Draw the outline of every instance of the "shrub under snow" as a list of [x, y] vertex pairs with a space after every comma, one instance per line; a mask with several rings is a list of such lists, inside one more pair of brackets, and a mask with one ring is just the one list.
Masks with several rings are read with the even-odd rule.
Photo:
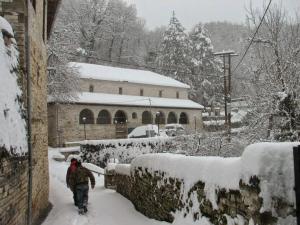
[[133, 159], [139, 155], [148, 153], [157, 152], [163, 152], [167, 149], [170, 144], [171, 140], [170, 138], [155, 137], [153, 138], [138, 138], [106, 140], [90, 140], [81, 142], [81, 148], [80, 146], [82, 161], [90, 162], [104, 168], [109, 161], [114, 162], [126, 163], [130, 163]]

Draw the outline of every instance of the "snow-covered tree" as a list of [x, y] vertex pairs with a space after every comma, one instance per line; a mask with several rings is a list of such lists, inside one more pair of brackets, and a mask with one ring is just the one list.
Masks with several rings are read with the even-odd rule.
[[[299, 137], [296, 128], [296, 123], [299, 107], [297, 104], [299, 100], [300, 76], [300, 22], [298, 17], [292, 21], [287, 17], [285, 12], [281, 7], [274, 5], [268, 12], [261, 28], [254, 42], [252, 57], [251, 69], [255, 91], [255, 96], [251, 97], [251, 103], [252, 113], [249, 119], [251, 129], [254, 139], [259, 138], [271, 139], [283, 141], [286, 140], [295, 140]], [[256, 28], [261, 17], [261, 12], [255, 11], [251, 8], [248, 19], [249, 23], [249, 27], [252, 32], [254, 26]]]
[[154, 68], [157, 66], [157, 58], [159, 54], [161, 42], [162, 42], [164, 34], [166, 30], [166, 27], [162, 26], [164, 27], [155, 28], [157, 29], [150, 31], [146, 31], [146, 32], [143, 39], [145, 51], [146, 53], [145, 62], [147, 66]]
[[48, 90], [48, 96], [56, 102], [62, 101], [67, 102], [76, 99], [77, 95], [80, 90], [79, 83], [79, 76], [77, 68], [71, 67], [67, 65], [67, 61], [63, 58], [50, 52], [48, 59], [48, 82], [47, 86]]
[[138, 18], [136, 9], [134, 5], [128, 5], [126, 2], [118, 0], [110, 0], [108, 3], [108, 7], [109, 15], [107, 18], [108, 29], [106, 35], [105, 42], [106, 44], [102, 46], [108, 46], [107, 51], [107, 56], [110, 62], [116, 61], [120, 63], [123, 62], [129, 62], [133, 64], [141, 64], [141, 61], [143, 61], [143, 55], [140, 51], [142, 43], [142, 38], [144, 34], [144, 21]]
[[215, 64], [216, 64], [213, 53], [213, 47], [210, 39], [208, 36], [207, 32], [202, 24], [200, 23], [194, 27], [189, 35], [189, 36], [191, 43], [191, 52], [190, 52], [192, 59], [193, 73], [198, 74], [208, 73], [210, 74], [215, 72]]
[[144, 32], [144, 21], [138, 18], [135, 6], [120, 0], [67, 0], [63, 2], [60, 12], [58, 14], [56, 25], [51, 39], [50, 46], [54, 46], [56, 51], [62, 51], [69, 56], [66, 58], [76, 61], [81, 61], [91, 63], [102, 63], [111, 64], [124, 63], [136, 65], [141, 65], [144, 61], [145, 53], [143, 45]]
[[190, 56], [191, 58], [191, 71], [192, 88], [191, 96], [194, 100], [199, 101], [203, 104], [206, 105], [212, 106], [221, 94], [222, 90], [221, 67], [221, 63], [219, 59], [214, 57], [213, 52], [213, 46], [211, 41], [203, 25], [200, 23], [195, 26], [190, 33], [189, 36], [191, 44]]
[[190, 63], [190, 42], [188, 36], [185, 32], [184, 28], [176, 17], [174, 11], [170, 21], [170, 22], [164, 34], [163, 40], [161, 46], [161, 50], [158, 57], [158, 63], [162, 73], [173, 77], [174, 78], [184, 82], [189, 83], [189, 75], [191, 72], [189, 67]]

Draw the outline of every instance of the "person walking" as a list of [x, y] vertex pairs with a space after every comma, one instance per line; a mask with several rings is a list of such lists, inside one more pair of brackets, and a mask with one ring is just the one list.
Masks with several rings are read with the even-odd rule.
[[79, 214], [83, 214], [87, 212], [88, 195], [89, 189], [89, 179], [90, 181], [92, 190], [95, 186], [95, 179], [93, 175], [87, 168], [83, 167], [80, 161], [78, 161], [77, 164], [77, 168], [74, 173], [71, 174], [70, 179], [70, 188], [76, 192], [76, 197], [77, 205], [79, 210]]
[[68, 188], [70, 188], [73, 193], [73, 195], [74, 205], [77, 206], [76, 193], [76, 191], [73, 191], [70, 187], [70, 177], [72, 173], [74, 173], [77, 168], [77, 164], [78, 162], [76, 158], [72, 158], [71, 161], [70, 166], [68, 168], [66, 176], [66, 183]]

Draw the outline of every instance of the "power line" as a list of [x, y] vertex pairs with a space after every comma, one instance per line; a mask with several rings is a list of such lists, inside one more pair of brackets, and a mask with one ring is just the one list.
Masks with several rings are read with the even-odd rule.
[[270, 0], [268, 5], [258, 26], [256, 29], [256, 30], [252, 38], [243, 55], [241, 59], [238, 63], [234, 70], [233, 69], [233, 74], [240, 65], [244, 59], [248, 51], [253, 43], [254, 39], [258, 32], [263, 22], [268, 10], [269, 10], [269, 8], [272, 2], [272, 0]]

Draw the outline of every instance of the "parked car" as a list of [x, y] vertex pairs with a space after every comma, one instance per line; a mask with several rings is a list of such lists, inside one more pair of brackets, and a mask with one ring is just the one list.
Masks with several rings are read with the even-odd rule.
[[181, 124], [168, 124], [166, 125], [165, 126], [165, 132], [168, 136], [172, 136], [172, 137], [185, 134], [185, 130]]
[[158, 135], [158, 127], [157, 125], [153, 125], [149, 124], [150, 125], [141, 126], [137, 127], [131, 131], [131, 132], [128, 136], [128, 138], [141, 138], [154, 137]]

